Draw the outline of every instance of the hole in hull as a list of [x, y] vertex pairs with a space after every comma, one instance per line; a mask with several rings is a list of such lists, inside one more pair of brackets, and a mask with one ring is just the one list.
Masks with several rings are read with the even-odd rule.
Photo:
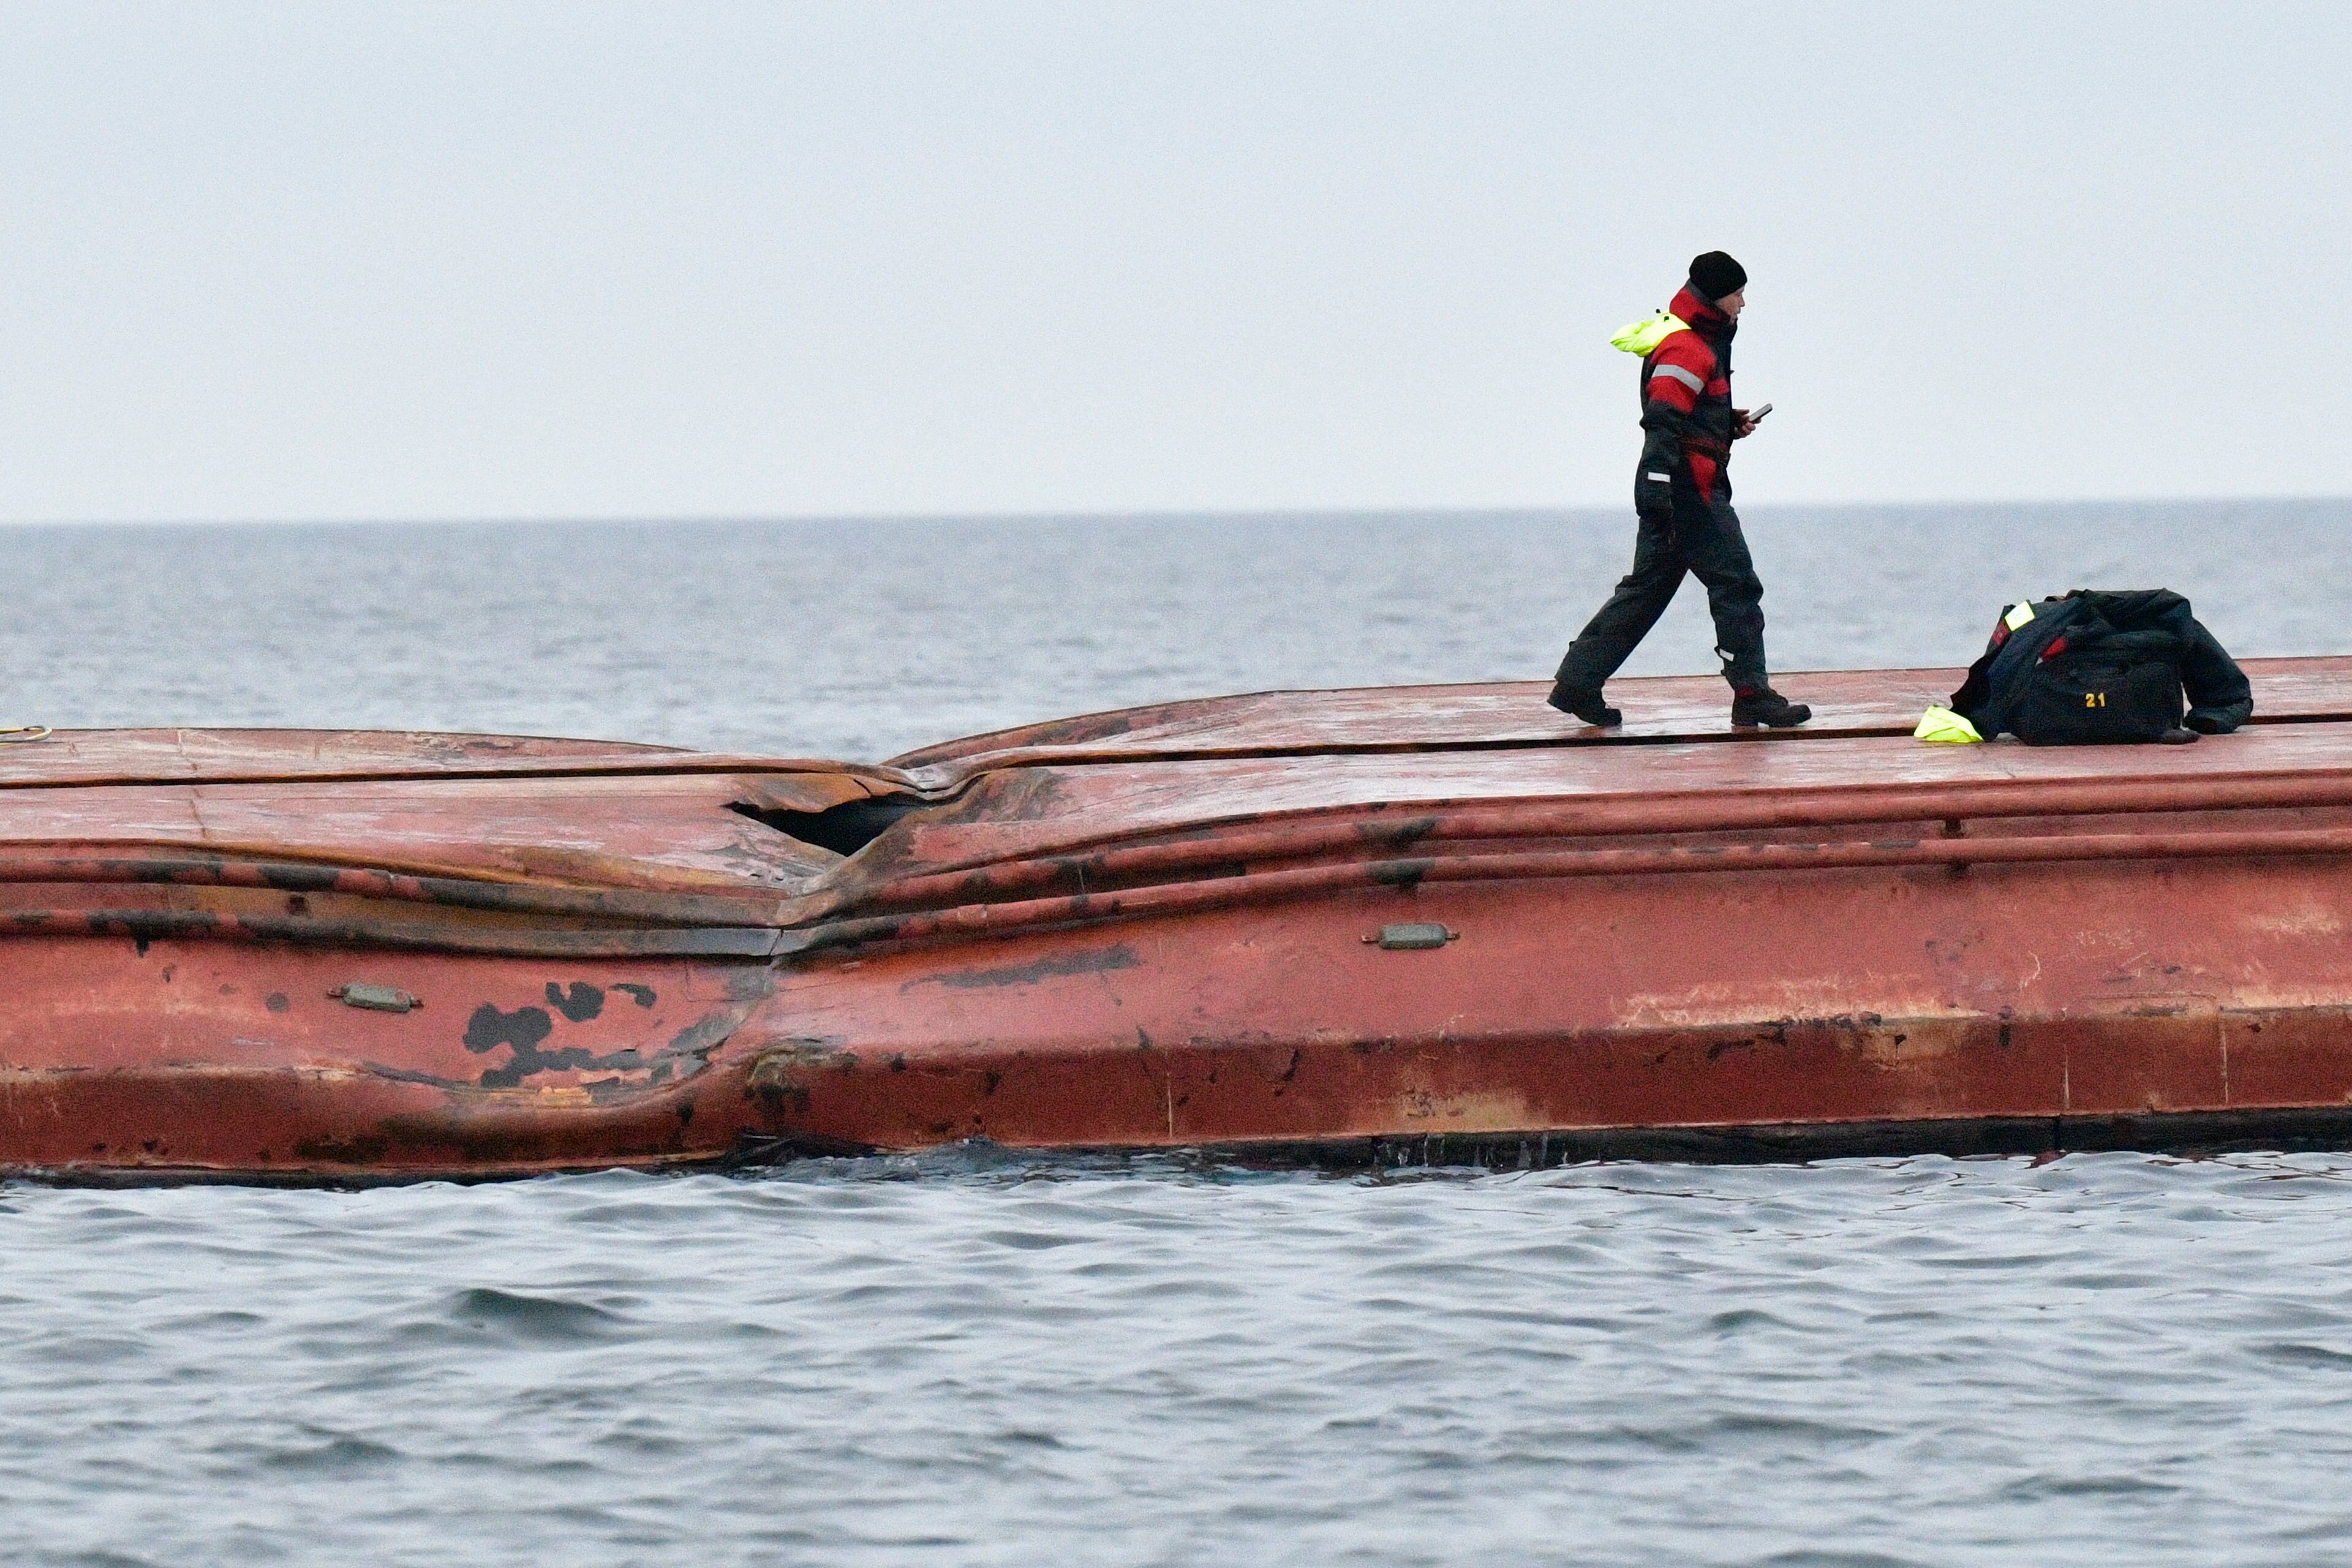
[[930, 804], [907, 795], [856, 799], [816, 812], [762, 807], [747, 802], [733, 803], [728, 808], [804, 843], [846, 857], [856, 853], [902, 817]]

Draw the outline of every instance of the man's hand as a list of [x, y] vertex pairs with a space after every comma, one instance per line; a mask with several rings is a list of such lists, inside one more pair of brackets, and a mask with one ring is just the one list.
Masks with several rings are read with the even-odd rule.
[[1765, 416], [1771, 411], [1772, 405], [1769, 403], [1753, 411], [1734, 408], [1730, 437], [1735, 440], [1743, 438], [1754, 433]]

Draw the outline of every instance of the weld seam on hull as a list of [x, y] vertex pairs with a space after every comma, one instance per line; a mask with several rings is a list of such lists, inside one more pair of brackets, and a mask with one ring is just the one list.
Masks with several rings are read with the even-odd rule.
[[2352, 779], [2333, 773], [2295, 773], [2253, 778], [2086, 780], [2047, 785], [1994, 779], [1974, 784], [1854, 787], [1738, 795], [1696, 790], [1640, 798], [1514, 802], [1483, 805], [1415, 805], [1404, 803], [1327, 807], [1291, 816], [1275, 827], [1251, 817], [1171, 841], [1134, 843], [1131, 835], [1113, 835], [1066, 846], [1048, 858], [1010, 866], [970, 865], [857, 889], [855, 860], [835, 897], [843, 907], [914, 905], [967, 897], [976, 889], [1028, 887], [1083, 869], [1088, 877], [1141, 876], [1220, 862], [1246, 863], [1461, 839], [1612, 837], [2056, 816], [2352, 806]]
[[2205, 833], [1923, 840], [1857, 844], [1737, 846], [1511, 853], [1401, 858], [1242, 874], [1202, 882], [845, 920], [793, 931], [763, 926], [641, 927], [485, 931], [426, 921], [315, 919], [296, 915], [145, 910], [17, 910], [0, 921], [0, 934], [206, 938], [388, 947], [526, 956], [652, 955], [767, 957], [864, 942], [923, 941], [1190, 912], [1349, 889], [1414, 887], [1427, 883], [1751, 871], [1793, 871], [2188, 858], [2334, 856], [2352, 853], [2352, 828]]
[[786, 933], [779, 952], [792, 953], [862, 942], [927, 941], [1183, 913], [1351, 889], [1407, 889], [1429, 883], [1744, 871], [1801, 871], [2190, 858], [2352, 855], [2352, 828], [2221, 833], [1924, 840], [1859, 844], [1745, 846], [1542, 852], [1412, 858], [1250, 873], [1210, 881], [1011, 902], [970, 904], [935, 911], [845, 920]]
[[303, 917], [131, 909], [95, 910], [13, 910], [0, 920], [0, 937], [79, 937], [136, 940], [214, 940], [445, 952], [524, 958], [698, 957], [766, 958], [775, 955], [782, 933], [767, 927], [549, 929], [484, 931], [422, 921], [405, 925], [371, 920], [327, 921]]
[[500, 912], [618, 919], [681, 926], [773, 923], [760, 917], [781, 901], [777, 889], [748, 889], [733, 893], [675, 893], [627, 889], [566, 889], [485, 879], [480, 881], [325, 862], [246, 859], [226, 856], [153, 854], [132, 856], [15, 858], [0, 852], [0, 885], [52, 883], [218, 887], [280, 892], [314, 892]]

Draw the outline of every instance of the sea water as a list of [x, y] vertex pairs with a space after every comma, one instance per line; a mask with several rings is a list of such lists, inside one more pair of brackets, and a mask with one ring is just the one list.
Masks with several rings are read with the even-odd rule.
[[[1173, 1156], [1070, 1161], [960, 1149], [915, 1159], [818, 1161], [743, 1177], [598, 1175], [362, 1191], [0, 1189], [0, 1561], [37, 1564], [894, 1563], [2267, 1564], [2343, 1561], [2352, 1524], [2352, 1158], [2327, 1155], [1863, 1161], [1738, 1168], [1618, 1163], [1521, 1174], [1255, 1173]], [[0, 723], [287, 725], [504, 730], [869, 760], [960, 732], [1121, 704], [1264, 688], [1542, 678], [1631, 555], [1631, 521], [1616, 514], [1390, 514], [1318, 517], [0, 529]], [[2343, 650], [2352, 502], [1752, 510], [1776, 668], [1964, 664], [2007, 599], [2084, 587], [2174, 586], [2241, 656]], [[1711, 639], [1693, 585], [1628, 673], [1703, 672]]]

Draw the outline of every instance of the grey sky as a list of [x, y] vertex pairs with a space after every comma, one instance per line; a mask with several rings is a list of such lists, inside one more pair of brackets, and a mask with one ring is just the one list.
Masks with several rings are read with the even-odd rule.
[[1738, 358], [1741, 398], [1779, 406], [1738, 465], [1743, 501], [2352, 493], [2347, 297], [2352, 294], [2352, 7], [2334, 5], [1543, 5], [1449, 4], [502, 5], [0, 4], [0, 517], [25, 519], [674, 515], [1621, 503], [1636, 451], [1632, 361], [1604, 346], [1612, 329], [1664, 303], [1693, 251], [1727, 247], [1754, 278]]

